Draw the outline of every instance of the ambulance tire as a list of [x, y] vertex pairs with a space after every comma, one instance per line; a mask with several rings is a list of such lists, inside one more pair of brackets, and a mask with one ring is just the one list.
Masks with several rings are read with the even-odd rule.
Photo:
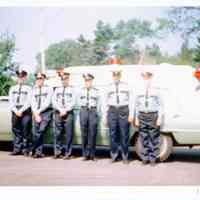
[[[160, 141], [160, 151], [158, 157], [159, 160], [161, 161], [165, 161], [169, 157], [172, 152], [173, 148], [173, 142], [171, 136], [167, 135], [161, 134]], [[140, 140], [138, 136], [136, 138], [135, 145], [135, 149], [136, 153], [141, 160], [141, 153], [140, 155], [141, 150], [140, 150], [142, 146]]]

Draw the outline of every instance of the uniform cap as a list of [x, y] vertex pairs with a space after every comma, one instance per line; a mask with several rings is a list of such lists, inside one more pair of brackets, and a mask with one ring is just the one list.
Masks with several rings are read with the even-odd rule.
[[142, 68], [141, 73], [142, 76], [146, 75], [151, 77], [152, 75], [153, 77], [153, 71], [148, 67], [144, 67], [146, 68]]
[[35, 75], [36, 79], [38, 78], [42, 78], [46, 79], [46, 75], [45, 74], [41, 72], [37, 72]]
[[112, 74], [115, 75], [121, 75], [122, 71], [123, 70], [115, 70], [117, 71], [112, 71]]
[[94, 78], [94, 76], [92, 74], [88, 73], [87, 74], [83, 74], [83, 78], [86, 80], [93, 80]]
[[27, 72], [24, 70], [17, 70], [16, 73], [18, 77], [22, 78], [26, 76], [27, 76]]

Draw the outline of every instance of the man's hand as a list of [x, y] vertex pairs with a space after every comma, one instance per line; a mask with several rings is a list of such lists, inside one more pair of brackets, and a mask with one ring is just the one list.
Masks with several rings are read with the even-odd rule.
[[157, 119], [156, 124], [156, 126], [157, 128], [161, 126], [161, 124]]
[[134, 118], [130, 116], [128, 118], [128, 122], [131, 124], [133, 124], [134, 120]]
[[61, 116], [59, 117], [62, 117], [66, 115], [67, 113], [67, 111], [61, 111], [59, 115]]
[[39, 113], [36, 112], [32, 115], [34, 115], [34, 118], [37, 123], [39, 123], [43, 120], [42, 119]]
[[140, 123], [139, 125], [139, 120], [137, 118], [134, 123], [135, 126], [138, 127], [139, 127]]
[[22, 117], [22, 112], [18, 111], [15, 113], [17, 116], [18, 117]]

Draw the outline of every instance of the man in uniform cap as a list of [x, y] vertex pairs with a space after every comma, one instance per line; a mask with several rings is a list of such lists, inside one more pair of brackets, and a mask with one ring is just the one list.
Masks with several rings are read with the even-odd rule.
[[78, 102], [80, 106], [80, 121], [82, 140], [82, 148], [83, 160], [91, 160], [95, 161], [96, 136], [97, 136], [97, 127], [98, 113], [100, 106], [100, 101], [99, 92], [97, 88], [93, 87], [92, 83], [93, 83], [94, 76], [91, 74], [84, 74], [83, 77], [85, 82], [85, 86], [81, 90], [78, 98]]
[[144, 86], [137, 95], [135, 103], [135, 125], [140, 128], [139, 129], [139, 138], [142, 144], [141, 155], [143, 164], [147, 164], [149, 161], [153, 166], [156, 162], [159, 151], [160, 137], [160, 133], [159, 129], [162, 122], [163, 108], [163, 104], [158, 89], [157, 89], [152, 85], [152, 81], [153, 73], [152, 71], [148, 69], [144, 69], [141, 74], [142, 77], [144, 82]]
[[[55, 111], [55, 139], [54, 158], [59, 158], [63, 156], [64, 156], [64, 159], [69, 159], [71, 155], [72, 150], [73, 130], [73, 125], [74, 115], [73, 111], [75, 104], [76, 99], [74, 89], [69, 83], [70, 73], [66, 72], [63, 72], [61, 79], [63, 84], [61, 87], [57, 87], [54, 92], [52, 100], [53, 107]], [[63, 134], [64, 134], [64, 138], [66, 138], [66, 143], [64, 148]]]
[[13, 151], [11, 155], [18, 155], [22, 153], [27, 156], [29, 153], [29, 143], [31, 128], [31, 110], [30, 106], [31, 98], [31, 87], [25, 84], [24, 83], [27, 77], [27, 72], [24, 70], [18, 70], [16, 73], [18, 78], [17, 79], [17, 83], [16, 85], [11, 87], [9, 93], [9, 98], [10, 106], [12, 113], [12, 122], [13, 142], [13, 147], [14, 145]]
[[44, 83], [46, 76], [44, 73], [39, 72], [35, 74], [36, 80], [35, 86], [34, 86], [32, 94], [32, 101], [31, 105], [33, 114], [34, 124], [34, 141], [32, 151], [32, 156], [35, 158], [39, 158], [44, 157], [43, 152], [43, 140], [44, 134], [46, 131], [50, 122], [52, 114], [52, 111], [50, 107], [53, 90], [52, 88], [45, 85], [44, 84]]
[[131, 90], [126, 82], [121, 81], [121, 71], [120, 69], [116, 69], [112, 71], [113, 83], [109, 84], [108, 88], [105, 94], [105, 107], [104, 112], [108, 113], [107, 114], [107, 121], [109, 129], [110, 137], [111, 153], [110, 151], [112, 162], [118, 161], [117, 160], [117, 158], [119, 154], [120, 150], [121, 150], [123, 162], [124, 164], [128, 164], [129, 163], [128, 158], [128, 154], [129, 132], [129, 125], [133, 120], [133, 94]]

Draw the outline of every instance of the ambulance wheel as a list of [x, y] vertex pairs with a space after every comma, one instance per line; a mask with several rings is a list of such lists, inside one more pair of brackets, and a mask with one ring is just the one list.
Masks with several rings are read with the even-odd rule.
[[[160, 141], [160, 151], [158, 157], [159, 160], [161, 161], [165, 161], [169, 157], [172, 152], [173, 146], [173, 142], [171, 136], [161, 134]], [[139, 137], [136, 137], [135, 145], [135, 149], [136, 153], [140, 159], [142, 158], [141, 155], [141, 151], [142, 145], [140, 141]]]

